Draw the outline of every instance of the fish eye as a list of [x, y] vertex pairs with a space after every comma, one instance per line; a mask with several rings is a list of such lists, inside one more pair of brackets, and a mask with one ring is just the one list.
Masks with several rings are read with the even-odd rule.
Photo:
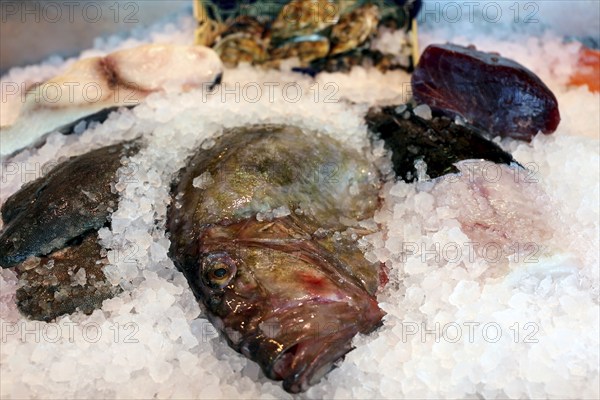
[[212, 271], [213, 276], [217, 278], [223, 278], [227, 273], [227, 269], [225, 268], [219, 268], [217, 269]]
[[202, 262], [202, 279], [206, 285], [214, 289], [223, 289], [231, 280], [235, 275], [237, 270], [235, 262], [227, 253], [214, 253], [206, 256]]

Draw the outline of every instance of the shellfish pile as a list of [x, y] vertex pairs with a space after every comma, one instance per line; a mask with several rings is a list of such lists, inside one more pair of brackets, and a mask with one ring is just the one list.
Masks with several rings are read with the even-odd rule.
[[199, 24], [196, 32], [196, 43], [214, 48], [226, 66], [233, 67], [242, 62], [276, 68], [283, 59], [298, 58], [300, 70], [312, 74], [322, 71], [347, 71], [354, 65], [372, 65], [383, 71], [395, 68], [411, 69], [413, 65], [411, 60], [412, 46], [407, 39], [401, 55], [386, 54], [370, 47], [370, 40], [377, 36], [380, 27], [409, 32], [412, 26], [412, 20], [420, 5], [420, 1], [400, 1], [391, 3], [382, 1], [314, 0], [295, 0], [288, 2], [256, 2], [231, 5], [226, 2], [196, 2], [195, 14]]

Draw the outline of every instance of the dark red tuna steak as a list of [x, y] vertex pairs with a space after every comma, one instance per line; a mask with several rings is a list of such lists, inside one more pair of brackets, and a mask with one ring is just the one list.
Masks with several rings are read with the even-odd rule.
[[532, 72], [516, 62], [495, 54], [478, 51], [473, 47], [466, 47], [450, 44], [444, 45], [431, 45], [425, 49], [411, 79], [413, 95], [417, 102], [428, 104], [431, 108], [452, 116], [461, 116], [472, 124], [484, 129], [494, 136], [509, 137], [530, 141], [540, 130], [547, 135], [555, 131], [560, 121], [557, 99], [547, 86]]

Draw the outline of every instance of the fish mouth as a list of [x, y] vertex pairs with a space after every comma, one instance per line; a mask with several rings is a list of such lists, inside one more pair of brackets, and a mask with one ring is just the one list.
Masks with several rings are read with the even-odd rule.
[[[368, 333], [380, 326], [383, 313], [374, 302], [364, 309], [358, 310], [340, 302], [326, 303], [306, 304], [278, 317], [263, 319], [259, 329], [251, 335], [247, 335], [240, 343], [239, 350], [242, 354], [258, 363], [267, 377], [274, 380], [282, 380], [284, 389], [291, 393], [303, 392], [316, 383], [336, 366], [337, 361], [341, 360], [345, 354], [352, 350], [352, 338], [358, 333]], [[270, 320], [276, 320], [275, 330], [270, 330], [263, 325]]]
[[283, 380], [283, 388], [290, 393], [298, 393], [306, 390], [317, 382], [335, 367], [337, 361], [342, 359], [345, 354], [352, 350], [351, 339], [357, 333], [356, 329], [346, 328], [345, 330], [323, 337], [304, 340], [294, 344], [283, 351], [268, 368], [272, 379]]

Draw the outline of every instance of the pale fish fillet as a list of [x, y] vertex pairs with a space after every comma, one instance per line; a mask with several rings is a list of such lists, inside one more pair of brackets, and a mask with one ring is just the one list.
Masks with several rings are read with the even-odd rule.
[[521, 253], [521, 259], [529, 258], [534, 259], [546, 254], [553, 254], [564, 251], [560, 239], [554, 236], [560, 231], [558, 216], [552, 201], [538, 182], [539, 176], [533, 171], [514, 166], [502, 165], [480, 160], [465, 160], [455, 164], [461, 173], [448, 175], [438, 178], [431, 193], [436, 199], [436, 206], [449, 210], [461, 226], [462, 231], [467, 235], [474, 250], [489, 262], [501, 262], [517, 258], [514, 254]]
[[212, 49], [201, 46], [193, 46], [158, 44], [148, 44], [111, 53], [104, 57], [92, 57], [77, 61], [61, 75], [53, 78], [30, 90], [27, 94], [16, 120], [10, 125], [0, 127], [0, 157], [5, 157], [37, 142], [48, 133], [58, 130], [63, 132], [73, 126], [79, 120], [95, 115], [97, 119], [104, 114], [104, 110], [122, 106], [129, 107], [139, 104], [148, 94], [158, 91], [186, 91], [197, 88], [207, 88], [219, 81], [222, 71], [222, 64], [219, 57]]

